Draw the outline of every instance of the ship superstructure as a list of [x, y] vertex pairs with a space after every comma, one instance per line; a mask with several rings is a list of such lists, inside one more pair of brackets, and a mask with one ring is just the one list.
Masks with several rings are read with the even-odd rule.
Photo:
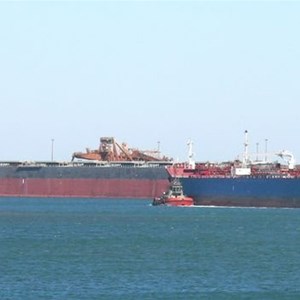
[[128, 147], [127, 143], [118, 143], [114, 137], [100, 137], [100, 143], [99, 148], [95, 150], [86, 149], [86, 152], [77, 152], [73, 153], [72, 160], [77, 159], [81, 159], [98, 161], [111, 162], [117, 161], [118, 162], [141, 161], [145, 162], [158, 161], [171, 161], [171, 159], [164, 156], [162, 158], [159, 149], [155, 150], [142, 150], [135, 148]]

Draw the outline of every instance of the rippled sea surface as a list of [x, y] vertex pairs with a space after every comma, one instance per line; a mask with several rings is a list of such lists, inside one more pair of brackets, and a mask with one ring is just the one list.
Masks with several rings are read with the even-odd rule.
[[152, 207], [150, 200], [101, 200], [79, 199], [2, 199], [0, 201], [0, 299], [253, 299], [300, 299], [300, 209], [281, 209], [177, 207]]

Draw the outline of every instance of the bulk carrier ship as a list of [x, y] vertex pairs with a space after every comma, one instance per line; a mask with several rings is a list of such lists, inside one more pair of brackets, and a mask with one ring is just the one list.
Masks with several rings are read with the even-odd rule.
[[207, 162], [199, 163], [195, 163], [193, 159], [192, 143], [189, 143], [189, 163], [175, 164], [167, 168], [170, 177], [179, 179], [182, 185], [185, 195], [193, 198], [196, 205], [229, 206], [266, 207], [288, 207], [295, 208], [300, 207], [300, 166], [296, 165], [293, 154], [285, 150], [273, 153], [284, 160], [282, 163], [276, 162], [269, 162], [267, 158], [267, 152], [261, 155], [255, 154], [256, 158], [252, 159], [248, 152], [248, 132], [245, 130], [245, 137], [243, 159], [222, 163], [213, 163]]
[[124, 198], [151, 198], [159, 196], [169, 187], [168, 174], [166, 170], [166, 166], [172, 165], [172, 161], [166, 157], [160, 157], [159, 150], [155, 151], [143, 151], [129, 147], [125, 144], [120, 144], [112, 137], [101, 137], [99, 149], [74, 153], [71, 162], [20, 162], [18, 161], [0, 162], [0, 196], [29, 197], [63, 197]]

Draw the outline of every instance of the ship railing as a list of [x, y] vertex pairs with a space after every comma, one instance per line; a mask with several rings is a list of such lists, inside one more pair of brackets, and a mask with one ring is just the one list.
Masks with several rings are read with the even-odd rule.
[[[192, 174], [194, 175], [184, 176], [180, 176], [178, 177], [182, 177], [185, 178], [183, 177], [196, 178], [232, 178], [232, 176], [230, 175], [206, 175], [196, 174]], [[241, 177], [240, 175], [239, 177]]]
[[88, 166], [95, 167], [155, 167], [168, 166], [172, 164], [170, 161], [87, 161], [78, 161], [74, 162], [71, 162], [69, 166], [83, 166], [90, 167]]
[[0, 166], [16, 166], [22, 164], [22, 162], [20, 161], [1, 161], [0, 164]]
[[164, 166], [166, 167], [172, 165], [172, 161], [127, 161], [114, 161], [110, 162], [106, 161], [71, 161], [73, 162], [65, 161], [0, 161], [0, 166], [16, 166], [20, 167], [25, 166], [27, 167], [32, 166], [37, 167], [37, 166], [41, 167], [45, 166], [46, 167], [74, 167], [78, 166], [93, 167], [123, 167], [160, 167]]

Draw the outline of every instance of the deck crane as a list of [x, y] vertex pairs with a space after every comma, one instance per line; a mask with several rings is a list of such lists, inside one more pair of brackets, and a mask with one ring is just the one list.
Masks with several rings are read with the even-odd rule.
[[290, 169], [294, 169], [295, 167], [295, 162], [294, 155], [290, 152], [286, 150], [283, 150], [277, 153], [275, 154], [280, 157], [285, 161], [287, 162], [289, 170]]

